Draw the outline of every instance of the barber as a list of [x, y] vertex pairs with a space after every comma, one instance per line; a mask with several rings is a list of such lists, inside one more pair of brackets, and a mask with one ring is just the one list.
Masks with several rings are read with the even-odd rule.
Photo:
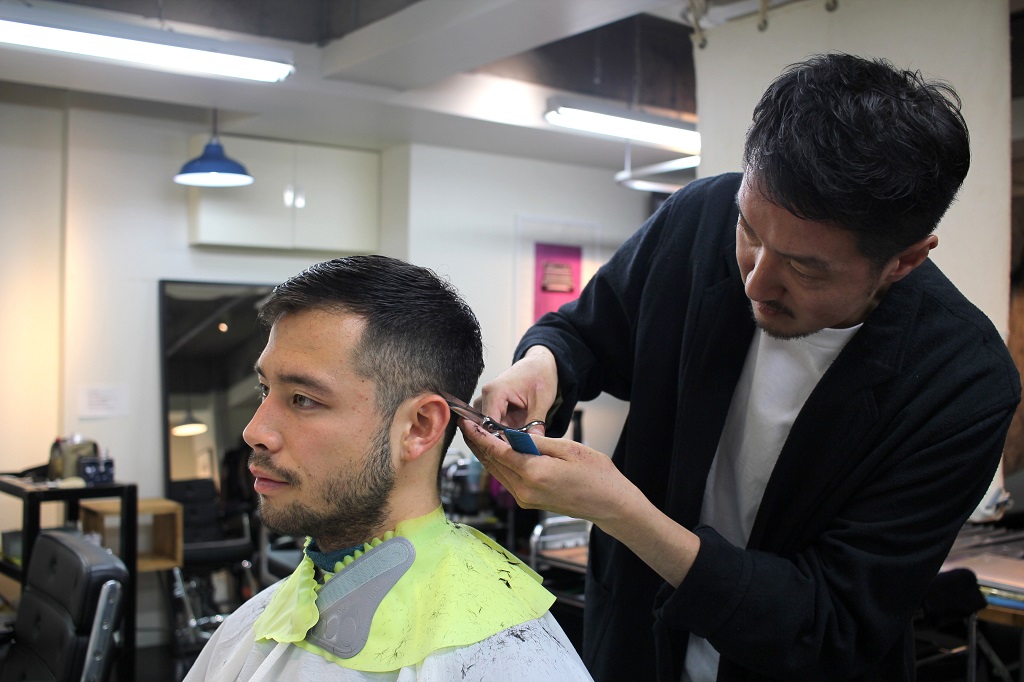
[[997, 330], [928, 259], [939, 240], [933, 232], [967, 175], [970, 157], [968, 132], [954, 88], [879, 60], [830, 53], [790, 66], [771, 84], [757, 105], [744, 143], [743, 172], [698, 180], [672, 196], [611, 258], [575, 301], [544, 317], [522, 337], [512, 367], [483, 387], [480, 408], [512, 426], [546, 418], [550, 434], [564, 434], [576, 403], [606, 392], [631, 404], [612, 458], [572, 441], [534, 437], [543, 458], [519, 453], [471, 423], [460, 422], [469, 446], [524, 507], [550, 510], [593, 521], [584, 612], [584, 661], [596, 680], [913, 680], [912, 615], [958, 532], [991, 481], [1020, 392], [1019, 375]]

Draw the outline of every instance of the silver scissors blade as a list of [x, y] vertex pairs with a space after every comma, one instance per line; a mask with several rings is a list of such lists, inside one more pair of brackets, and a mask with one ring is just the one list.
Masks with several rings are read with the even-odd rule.
[[492, 433], [501, 433], [507, 428], [497, 422], [488, 416], [477, 410], [451, 394], [444, 391], [439, 391], [440, 395], [445, 398], [451, 410], [461, 417], [465, 418], [481, 426], [485, 429]]
[[500, 423], [464, 402], [453, 395], [444, 391], [437, 392], [447, 401], [451, 410], [460, 416], [478, 424], [490, 432], [496, 434], [501, 434], [507, 431], [517, 431], [525, 433], [530, 428], [537, 425], [544, 425], [544, 421], [538, 420], [532, 421], [522, 427], [510, 427]]

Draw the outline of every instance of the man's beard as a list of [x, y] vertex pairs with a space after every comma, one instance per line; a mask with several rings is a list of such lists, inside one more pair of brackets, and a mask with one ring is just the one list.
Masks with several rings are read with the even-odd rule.
[[[355, 476], [345, 471], [323, 481], [303, 481], [302, 485], [315, 492], [327, 507], [324, 511], [317, 511], [295, 501], [282, 508], [268, 504], [264, 497], [260, 495], [258, 512], [264, 525], [273, 531], [287, 535], [313, 537], [321, 549], [339, 549], [353, 546], [372, 539], [373, 534], [382, 532], [381, 528], [389, 513], [388, 501], [395, 484], [395, 471], [391, 459], [390, 434], [386, 425], [380, 429], [371, 442], [371, 450], [362, 469]], [[250, 456], [250, 462], [293, 485], [298, 484], [294, 476], [274, 468], [270, 455], [254, 451]]]
[[816, 332], [783, 333], [776, 329], [769, 328], [764, 325], [755, 317], [755, 326], [768, 336], [778, 340], [794, 340], [807, 337]]

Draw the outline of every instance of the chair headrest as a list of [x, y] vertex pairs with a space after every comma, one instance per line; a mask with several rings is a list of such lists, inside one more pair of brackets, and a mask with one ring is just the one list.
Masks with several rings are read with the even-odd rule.
[[44, 531], [39, 534], [33, 547], [26, 585], [44, 592], [62, 605], [77, 623], [91, 622], [99, 591], [107, 580], [115, 580], [126, 585], [128, 581], [128, 572], [122, 560], [104, 549], [73, 533], [61, 531]]

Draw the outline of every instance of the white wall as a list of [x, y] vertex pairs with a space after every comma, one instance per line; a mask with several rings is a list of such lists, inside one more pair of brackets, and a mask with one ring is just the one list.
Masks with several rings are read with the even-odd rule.
[[[521, 331], [516, 324], [516, 307], [533, 303], [515, 298], [517, 258], [516, 221], [528, 217], [554, 223], [592, 226], [601, 249], [595, 260], [604, 261], [647, 217], [647, 194], [617, 186], [610, 171], [418, 145], [406, 148], [406, 162], [413, 180], [409, 196], [408, 259], [449, 277], [480, 319], [485, 346], [485, 368], [481, 384], [508, 368]], [[583, 430], [586, 443], [608, 454], [613, 450], [624, 416], [623, 403], [606, 396], [585, 406]], [[551, 233], [550, 240], [559, 244], [559, 236]]]
[[[62, 187], [64, 115], [59, 110], [37, 105], [0, 104], [0, 314], [0, 372], [5, 390], [0, 391], [0, 423], [4, 443], [0, 451], [0, 472], [18, 471], [47, 462], [50, 444], [59, 427], [59, 376], [61, 315]], [[20, 527], [21, 501], [0, 494], [0, 531]], [[52, 514], [43, 521], [53, 523]]]
[[898, 66], [922, 71], [925, 75], [952, 82], [963, 99], [963, 112], [971, 131], [972, 167], [959, 196], [938, 229], [940, 243], [932, 257], [962, 292], [986, 313], [1005, 337], [1008, 331], [1010, 215], [1010, 138], [1009, 9], [1006, 0], [975, 2], [959, 0], [841, 0], [834, 12], [826, 12], [824, 1], [806, 0], [769, 11], [767, 31], [758, 32], [756, 14], [707, 31], [707, 47], [694, 50], [702, 148], [701, 176], [740, 169], [744, 133], [757, 100], [767, 85], [785, 66], [813, 54], [832, 50], [888, 59]]

